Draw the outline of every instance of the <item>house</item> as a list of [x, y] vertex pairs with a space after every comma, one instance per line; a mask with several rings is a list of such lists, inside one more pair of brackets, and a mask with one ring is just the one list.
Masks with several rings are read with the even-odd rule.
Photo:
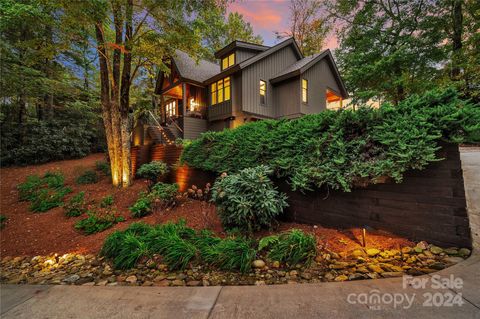
[[155, 92], [158, 97], [159, 107], [149, 120], [150, 124], [147, 128], [136, 128], [134, 141], [136, 145], [154, 142], [161, 143], [172, 143], [176, 138], [195, 139], [204, 131], [220, 131], [226, 128], [234, 128], [246, 122], [264, 119], [296, 118], [306, 114], [318, 113], [332, 105], [338, 107], [348, 95], [329, 49], [308, 57], [303, 56], [293, 38], [290, 38], [272, 47], [239, 41], [235, 41], [215, 53], [218, 64], [203, 60], [197, 61], [184, 52], [177, 50], [175, 55], [170, 60], [170, 73], [160, 72], [157, 79]]

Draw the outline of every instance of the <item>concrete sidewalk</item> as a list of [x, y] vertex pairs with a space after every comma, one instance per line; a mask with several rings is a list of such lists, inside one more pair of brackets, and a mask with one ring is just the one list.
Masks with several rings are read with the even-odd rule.
[[[46, 286], [8, 285], [1, 286], [1, 318], [179, 318], [355, 318], [470, 318], [480, 318], [480, 255], [476, 255], [455, 266], [427, 276], [415, 277], [417, 281], [421, 278], [427, 281], [425, 289], [415, 289], [410, 285], [403, 289], [402, 278], [357, 281], [333, 283], [264, 286], [224, 287], [149, 287]], [[432, 288], [432, 278], [436, 274], [445, 279], [451, 275], [464, 281], [461, 288]], [[361, 295], [368, 296], [378, 294], [385, 302], [364, 304]], [[414, 300], [409, 308], [405, 298], [401, 304], [394, 305], [387, 293], [397, 298], [405, 295]], [[428, 294], [432, 294], [434, 303], [454, 302], [454, 306], [425, 306], [423, 302], [428, 302]]]

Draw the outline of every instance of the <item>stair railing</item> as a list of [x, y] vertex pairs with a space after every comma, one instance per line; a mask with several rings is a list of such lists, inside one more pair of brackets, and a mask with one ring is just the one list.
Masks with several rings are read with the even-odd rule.
[[168, 144], [170, 144], [174, 141], [170, 141], [167, 136], [168, 136], [164, 128], [158, 121], [154, 114], [150, 111], [152, 110], [148, 110], [149, 115], [151, 116], [156, 124], [156, 125], [162, 132], [161, 137], [166, 139]]
[[172, 117], [167, 115], [167, 117], [170, 121], [181, 133], [183, 133], [183, 129], [177, 124], [176, 120]]

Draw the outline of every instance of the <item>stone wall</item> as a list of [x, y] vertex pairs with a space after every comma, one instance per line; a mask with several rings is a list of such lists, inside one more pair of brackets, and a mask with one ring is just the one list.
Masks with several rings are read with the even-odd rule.
[[[450, 246], [471, 247], [471, 237], [466, 207], [466, 203], [459, 149], [457, 145], [445, 145], [439, 152], [439, 156], [446, 159], [429, 165], [425, 170], [420, 171], [416, 170], [407, 172], [402, 183], [398, 184], [392, 182], [383, 184], [371, 185], [365, 188], [354, 189], [351, 193], [347, 193], [339, 191], [328, 191], [324, 189], [304, 194], [290, 191], [288, 185], [280, 183], [280, 188], [288, 194], [290, 206], [287, 210], [287, 217], [298, 222], [337, 227], [360, 227], [367, 226], [375, 229], [388, 231], [415, 240], [424, 240], [442, 246]], [[478, 201], [475, 207], [478, 209]], [[476, 194], [478, 200], [478, 190]]]

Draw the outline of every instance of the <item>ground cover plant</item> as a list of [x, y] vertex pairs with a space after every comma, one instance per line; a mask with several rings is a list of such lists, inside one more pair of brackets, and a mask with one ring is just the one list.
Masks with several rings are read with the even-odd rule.
[[177, 202], [178, 190], [178, 184], [169, 184], [160, 182], [150, 187], [150, 191], [146, 192], [140, 192], [139, 196], [136, 202], [129, 208], [132, 214], [132, 216], [137, 218], [145, 216], [149, 214], [153, 211], [154, 206], [163, 208], [167, 208], [175, 206]]
[[75, 228], [82, 231], [88, 235], [103, 231], [106, 229], [110, 228], [114, 225], [119, 222], [124, 221], [124, 218], [120, 216], [116, 216], [114, 212], [110, 210], [93, 210], [87, 212], [88, 217], [85, 218], [75, 223]]
[[101, 172], [106, 176], [110, 176], [111, 174], [110, 164], [106, 161], [96, 161], [95, 164], [95, 168], [96, 170]]
[[0, 229], [2, 229], [5, 225], [8, 218], [4, 215], [0, 215]]
[[285, 194], [278, 192], [273, 183], [268, 177], [273, 171], [266, 166], [262, 165], [257, 167], [243, 169], [236, 174], [226, 175], [222, 175], [215, 183], [212, 189], [212, 200], [216, 205], [218, 213], [224, 227], [228, 229], [237, 228], [251, 232], [264, 228], [270, 228], [275, 221], [275, 218], [282, 213], [283, 209], [287, 206]]
[[294, 265], [303, 262], [308, 264], [312, 261], [316, 254], [316, 241], [313, 235], [307, 234], [300, 230], [296, 229], [292, 229], [279, 235], [274, 235], [262, 238], [259, 242], [258, 250], [260, 251], [264, 250], [268, 251], [267, 257], [273, 261], [278, 261], [290, 265]]
[[65, 215], [68, 217], [77, 217], [81, 215], [87, 211], [87, 209], [85, 199], [85, 192], [82, 191], [75, 195], [70, 198], [70, 199], [64, 206]]
[[191, 263], [200, 263], [226, 270], [238, 270], [245, 273], [250, 270], [257, 254], [255, 240], [236, 234], [231, 234], [225, 238], [220, 238], [210, 231], [206, 230], [197, 231], [186, 226], [185, 221], [181, 220], [176, 223], [170, 222], [153, 226], [142, 223], [131, 224], [125, 231], [117, 231], [108, 236], [104, 243], [101, 254], [112, 259], [115, 267], [121, 269], [132, 268], [140, 258], [153, 256], [155, 254], [159, 254], [170, 269], [184, 269]]
[[103, 197], [100, 203], [100, 207], [105, 208], [106, 208], [113, 205], [114, 204], [114, 200], [112, 195], [108, 195], [108, 196]]
[[31, 201], [30, 210], [34, 212], [46, 212], [52, 208], [61, 206], [63, 204], [63, 200], [66, 195], [71, 192], [70, 188], [64, 186], [64, 176], [59, 172], [47, 172], [42, 178], [37, 175], [28, 176], [25, 182], [18, 185], [17, 188], [19, 192], [19, 201]]
[[93, 184], [98, 182], [98, 178], [97, 173], [93, 170], [86, 170], [80, 174], [76, 179], [76, 183], [79, 184]]
[[440, 160], [436, 155], [440, 141], [460, 143], [471, 142], [480, 142], [480, 106], [458, 98], [457, 93], [452, 89], [430, 91], [421, 96], [414, 95], [395, 105], [385, 103], [378, 109], [361, 107], [355, 110], [324, 111], [318, 114], [309, 115], [293, 120], [265, 120], [245, 124], [235, 129], [205, 133], [198, 139], [185, 146], [181, 159], [190, 166], [219, 173], [226, 172], [230, 174], [262, 164], [269, 165], [278, 177], [286, 178], [293, 190], [306, 190], [324, 186], [349, 192], [353, 187], [377, 182], [389, 177], [400, 183], [404, 172], [410, 169], [423, 169], [429, 162]]

